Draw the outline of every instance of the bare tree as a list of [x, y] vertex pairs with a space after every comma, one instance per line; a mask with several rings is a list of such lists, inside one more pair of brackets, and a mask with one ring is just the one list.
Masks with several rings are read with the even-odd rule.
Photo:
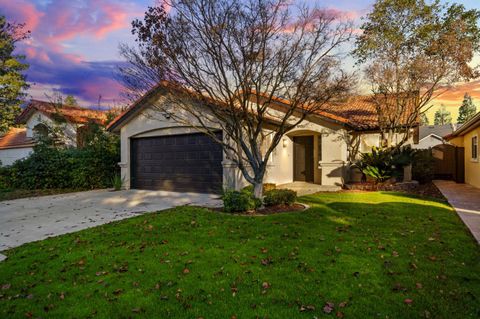
[[395, 135], [403, 137], [396, 144], [403, 145], [411, 136], [411, 128], [419, 124], [421, 114], [431, 107], [430, 101], [443, 93], [447, 88], [458, 81], [467, 81], [479, 75], [469, 64], [475, 53], [479, 52], [480, 42], [480, 34], [477, 22], [480, 15], [479, 10], [465, 10], [464, 6], [456, 4], [450, 6], [442, 5], [436, 0], [429, 4], [424, 0], [377, 0], [361, 28], [364, 33], [358, 37], [354, 54], [360, 63], [365, 65], [365, 75], [372, 88], [372, 99], [376, 107], [381, 132], [388, 146], [392, 146]]
[[[254, 193], [257, 198], [262, 196], [263, 181], [269, 157], [284, 135], [298, 125], [308, 116], [323, 108], [330, 101], [345, 94], [350, 86], [352, 78], [340, 69], [341, 46], [351, 39], [353, 25], [341, 17], [315, 7], [309, 7], [301, 4], [294, 6], [290, 0], [181, 0], [167, 3], [170, 9], [168, 15], [161, 4], [146, 11], [143, 21], [137, 20], [133, 22], [133, 32], [137, 37], [138, 49], [125, 49], [129, 71], [133, 78], [152, 79], [151, 75], [170, 80], [168, 86], [182, 95], [180, 99], [172, 95], [168, 102], [156, 103], [155, 108], [175, 121], [191, 126], [208, 135], [222, 145], [227, 157], [240, 169], [244, 178], [254, 186]], [[142, 92], [155, 81], [143, 81], [140, 86], [133, 90]], [[223, 133], [223, 139], [216, 134], [220, 128]]]

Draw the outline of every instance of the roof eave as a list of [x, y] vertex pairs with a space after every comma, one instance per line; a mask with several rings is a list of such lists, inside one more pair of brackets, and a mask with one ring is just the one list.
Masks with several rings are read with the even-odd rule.
[[471, 119], [464, 124], [458, 129], [452, 133], [444, 137], [446, 139], [451, 139], [455, 137], [462, 136], [467, 133], [471, 130], [477, 128], [480, 124], [480, 112], [479, 112]]

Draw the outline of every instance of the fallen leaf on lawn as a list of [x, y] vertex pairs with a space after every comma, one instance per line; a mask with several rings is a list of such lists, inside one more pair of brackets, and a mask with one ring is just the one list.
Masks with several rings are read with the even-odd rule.
[[78, 263], [79, 266], [81, 266], [85, 265], [85, 260], [81, 259]]
[[272, 261], [271, 258], [265, 258], [267, 259], [262, 259], [261, 262], [261, 264], [265, 266], [269, 265]]
[[429, 256], [429, 258], [431, 261], [435, 261], [436, 260], [436, 256]]
[[336, 316], [338, 318], [344, 318], [344, 313], [340, 311], [337, 311]]
[[404, 303], [407, 304], [412, 304], [413, 302], [413, 300], [412, 299], [408, 299], [408, 298], [404, 300]]
[[395, 283], [394, 287], [391, 289], [395, 292], [406, 291], [407, 289], [407, 288], [403, 286], [403, 285], [399, 283]]
[[184, 268], [186, 269], [183, 269], [183, 274], [187, 274], [191, 272], [190, 271], [188, 268]]
[[133, 308], [132, 311], [134, 313], [138, 313], [142, 312], [142, 309], [140, 308]]
[[26, 312], [25, 315], [27, 318], [32, 318], [33, 317], [33, 313], [31, 312]]
[[2, 285], [2, 290], [7, 290], [11, 288], [11, 284], [6, 284]]
[[416, 283], [416, 288], [418, 289], [422, 289], [423, 287], [424, 286], [420, 283]]
[[339, 302], [338, 307], [342, 308], [346, 307], [347, 303], [346, 301], [340, 303]]
[[392, 254], [393, 257], [398, 257], [399, 255], [399, 253], [397, 251], [393, 251]]
[[264, 289], [268, 289], [272, 286], [267, 282], [263, 282], [262, 284], [262, 288]]
[[262, 254], [263, 253], [264, 254], [268, 252], [268, 249], [267, 248], [263, 248], [263, 246], [260, 250]]
[[117, 289], [112, 293], [115, 295], [120, 295], [123, 291], [123, 289]]
[[313, 305], [301, 305], [300, 307], [300, 311], [302, 312], [309, 311], [313, 311], [315, 310], [315, 306]]
[[62, 300], [66, 299], [65, 298], [65, 296], [64, 292], [61, 292], [60, 296], [58, 297]]
[[328, 314], [332, 312], [334, 309], [334, 304], [331, 302], [327, 302], [323, 308], [323, 312], [328, 313]]

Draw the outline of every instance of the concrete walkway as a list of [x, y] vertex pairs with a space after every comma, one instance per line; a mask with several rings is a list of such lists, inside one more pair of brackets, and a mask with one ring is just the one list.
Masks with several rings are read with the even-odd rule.
[[452, 181], [435, 180], [434, 183], [441, 192], [447, 199], [448, 201], [469, 229], [479, 244], [480, 244], [480, 189], [466, 184], [458, 184]]
[[116, 192], [105, 190], [92, 191], [23, 199], [0, 202], [0, 251], [21, 245], [25, 243], [44, 239], [48, 237], [55, 236], [135, 216], [147, 212], [153, 212], [181, 205], [219, 206], [221, 203], [218, 195], [157, 191], [129, 190]]

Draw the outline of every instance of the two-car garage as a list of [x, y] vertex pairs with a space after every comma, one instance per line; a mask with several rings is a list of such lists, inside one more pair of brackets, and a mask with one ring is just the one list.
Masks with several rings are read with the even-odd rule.
[[[131, 138], [131, 187], [139, 189], [162, 190], [182, 192], [217, 193], [222, 192], [223, 178], [223, 169], [222, 165], [223, 155], [222, 146], [206, 135], [201, 133], [185, 134], [135, 138]], [[221, 133], [217, 133], [217, 137], [221, 139]]]

